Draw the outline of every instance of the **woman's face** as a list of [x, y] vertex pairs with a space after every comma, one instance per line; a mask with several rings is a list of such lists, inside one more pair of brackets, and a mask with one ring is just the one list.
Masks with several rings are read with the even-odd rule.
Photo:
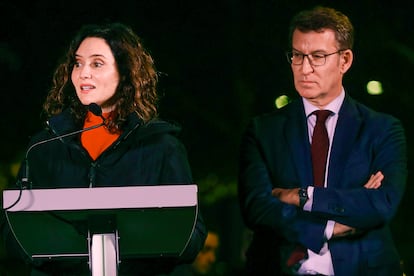
[[109, 100], [114, 95], [119, 83], [120, 78], [115, 59], [110, 48], [103, 38], [89, 37], [82, 41], [75, 54], [76, 61], [71, 75], [71, 79], [79, 99], [83, 105], [88, 105], [91, 103], [95, 103], [99, 105], [104, 113], [112, 111], [112, 106], [105, 106], [105, 102]]

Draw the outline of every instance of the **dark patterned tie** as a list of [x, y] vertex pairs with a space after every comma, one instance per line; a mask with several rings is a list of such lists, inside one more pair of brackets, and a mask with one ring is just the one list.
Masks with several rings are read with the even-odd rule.
[[327, 158], [329, 145], [329, 139], [326, 128], [325, 123], [326, 120], [332, 112], [328, 110], [318, 110], [313, 112], [317, 117], [316, 123], [314, 129], [312, 137], [311, 150], [313, 169], [314, 183], [313, 183], [315, 187], [324, 187], [325, 171]]

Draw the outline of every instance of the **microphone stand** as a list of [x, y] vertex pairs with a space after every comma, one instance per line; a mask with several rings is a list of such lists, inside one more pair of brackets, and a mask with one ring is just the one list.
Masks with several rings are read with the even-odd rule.
[[16, 201], [10, 206], [9, 206], [3, 210], [7, 210], [11, 208], [16, 205], [19, 201], [21, 197], [23, 189], [31, 188], [31, 183], [29, 179], [29, 167], [28, 156], [32, 149], [40, 145], [60, 139], [61, 139], [87, 131], [98, 128], [105, 125], [106, 120], [102, 114], [102, 110], [100, 106], [96, 103], [92, 103], [88, 105], [88, 110], [94, 114], [94, 115], [102, 118], [104, 121], [100, 124], [92, 126], [72, 132], [57, 136], [44, 140], [35, 143], [28, 148], [25, 155], [24, 162], [25, 167], [23, 175], [20, 180], [18, 180], [19, 187], [20, 191], [19, 195]]
[[29, 166], [28, 157], [29, 153], [33, 148], [46, 143], [51, 142], [55, 140], [61, 139], [87, 131], [103, 126], [105, 124], [103, 121], [103, 123], [79, 130], [62, 135], [57, 136], [46, 140], [43, 140], [34, 144], [30, 146], [26, 152], [25, 158], [24, 161], [25, 165], [25, 169], [24, 174], [21, 179], [21, 182], [30, 185], [29, 176]]

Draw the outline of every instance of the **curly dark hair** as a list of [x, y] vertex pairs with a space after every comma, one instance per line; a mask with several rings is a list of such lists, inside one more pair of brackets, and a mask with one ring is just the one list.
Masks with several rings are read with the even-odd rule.
[[120, 23], [108, 23], [103, 25], [86, 25], [80, 29], [71, 43], [62, 63], [57, 66], [53, 76], [53, 84], [49, 92], [43, 105], [44, 115], [48, 118], [57, 114], [61, 113], [64, 109], [69, 108], [75, 119], [76, 123], [82, 124], [88, 109], [82, 104], [78, 98], [74, 87], [70, 79], [75, 62], [75, 54], [79, 46], [84, 39], [90, 37], [103, 38], [109, 46], [114, 56], [120, 77], [120, 81], [114, 96], [105, 103], [114, 106], [114, 110], [106, 123], [108, 130], [113, 133], [119, 133], [128, 115], [135, 112], [142, 121], [146, 122], [158, 116], [157, 111], [158, 96], [156, 91], [158, 78], [153, 59], [143, 46], [140, 38], [134, 33], [130, 27]]
[[289, 41], [291, 46], [293, 33], [297, 29], [302, 32], [314, 31], [318, 32], [324, 29], [330, 29], [334, 31], [336, 40], [340, 49], [352, 49], [354, 41], [354, 28], [348, 17], [339, 11], [332, 8], [320, 6], [316, 6], [315, 8], [299, 12], [292, 20], [290, 24]]

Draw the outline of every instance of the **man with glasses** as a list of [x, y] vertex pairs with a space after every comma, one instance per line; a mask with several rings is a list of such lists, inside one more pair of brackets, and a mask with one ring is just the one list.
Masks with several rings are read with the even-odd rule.
[[401, 122], [392, 116], [377, 112], [352, 99], [343, 86], [342, 79], [353, 63], [353, 27], [348, 17], [339, 11], [324, 6], [298, 13], [292, 20], [290, 30], [291, 50], [286, 54], [293, 73], [294, 85], [300, 97], [281, 109], [252, 119], [242, 139], [239, 174], [239, 195], [242, 214], [246, 224], [254, 233], [246, 258], [247, 275], [333, 275], [337, 276], [402, 275], [399, 256], [390, 233], [389, 223], [396, 213], [404, 192], [407, 174], [406, 139]]

